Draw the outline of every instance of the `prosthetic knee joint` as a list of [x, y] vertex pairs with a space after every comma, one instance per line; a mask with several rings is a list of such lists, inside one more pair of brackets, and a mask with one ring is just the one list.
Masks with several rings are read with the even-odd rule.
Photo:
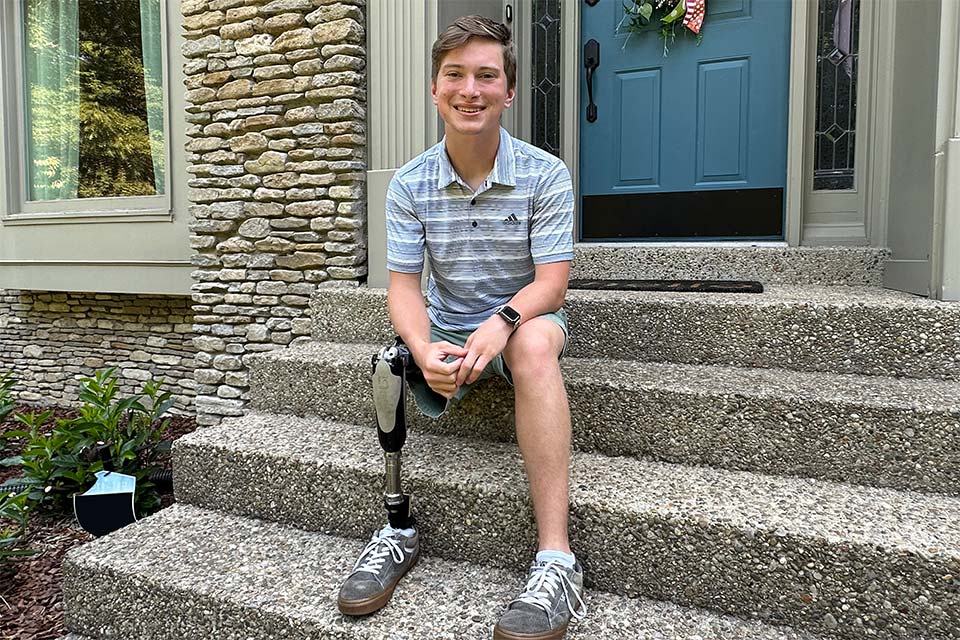
[[401, 451], [406, 438], [405, 404], [408, 372], [416, 369], [413, 357], [399, 338], [393, 346], [385, 347], [372, 358], [372, 376], [374, 403], [376, 410], [379, 442], [384, 451], [386, 472], [385, 479], [385, 504], [390, 525], [395, 528], [401, 529], [413, 526], [415, 521], [410, 515], [410, 497], [401, 491]]

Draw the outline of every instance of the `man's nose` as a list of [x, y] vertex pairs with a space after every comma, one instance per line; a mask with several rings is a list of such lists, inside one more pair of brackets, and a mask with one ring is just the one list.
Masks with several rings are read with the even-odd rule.
[[461, 86], [461, 93], [466, 96], [473, 96], [478, 93], [477, 88], [477, 83], [475, 79], [471, 76], [466, 76]]

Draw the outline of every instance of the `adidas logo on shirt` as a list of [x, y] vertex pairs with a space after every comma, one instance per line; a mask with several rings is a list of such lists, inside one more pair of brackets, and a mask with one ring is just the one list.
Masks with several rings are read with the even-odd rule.
[[520, 225], [521, 221], [517, 218], [516, 214], [511, 213], [508, 217], [503, 220], [504, 225]]

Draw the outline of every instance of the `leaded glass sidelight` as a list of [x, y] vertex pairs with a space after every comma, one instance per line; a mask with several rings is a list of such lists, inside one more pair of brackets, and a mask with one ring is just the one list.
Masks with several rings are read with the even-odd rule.
[[560, 0], [534, 0], [532, 20], [533, 50], [532, 87], [532, 144], [555, 155], [560, 156], [560, 108], [561, 102], [560, 79]]
[[91, 198], [159, 195], [165, 192], [166, 135], [164, 126], [163, 43], [161, 31], [161, 0], [23, 0], [24, 30], [24, 98], [26, 122], [26, 159], [27, 201], [46, 201]]
[[816, 79], [817, 83], [814, 140], [814, 190], [852, 190], [855, 185], [856, 110], [860, 8], [860, 0], [819, 0]]

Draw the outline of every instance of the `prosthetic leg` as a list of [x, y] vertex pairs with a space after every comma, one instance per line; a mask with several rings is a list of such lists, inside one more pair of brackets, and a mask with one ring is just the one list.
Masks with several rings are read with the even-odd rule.
[[410, 497], [401, 491], [401, 451], [406, 439], [405, 407], [408, 371], [417, 371], [412, 355], [398, 337], [393, 346], [385, 347], [372, 358], [372, 376], [374, 403], [376, 410], [379, 442], [385, 453], [385, 487], [384, 500], [390, 525], [397, 530], [414, 526], [415, 521], [410, 515]]

